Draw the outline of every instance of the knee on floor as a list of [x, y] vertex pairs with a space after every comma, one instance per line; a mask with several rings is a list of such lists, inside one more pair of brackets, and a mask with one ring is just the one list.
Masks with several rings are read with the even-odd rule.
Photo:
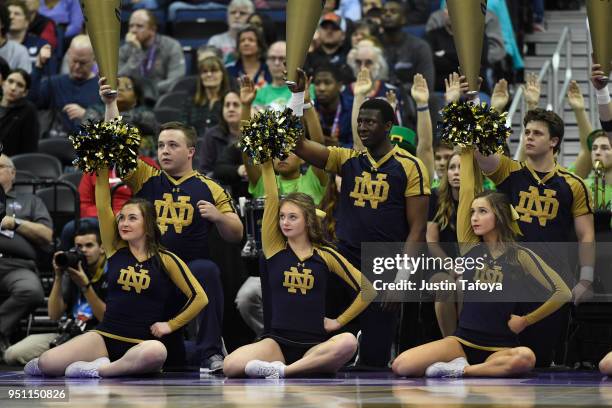
[[339, 335], [334, 339], [335, 347], [335, 351], [339, 358], [349, 360], [356, 352], [358, 347], [358, 343], [356, 338], [353, 334], [349, 333], [344, 333]]
[[245, 364], [238, 358], [233, 357], [231, 354], [225, 358], [223, 364], [223, 371], [225, 376], [230, 377], [239, 377], [244, 376], [244, 370]]
[[600, 363], [599, 364], [599, 369], [602, 374], [611, 375], [612, 375], [612, 356], [608, 356], [607, 358], [602, 359]]
[[410, 362], [407, 358], [402, 358], [402, 356], [398, 356], [392, 363], [392, 370], [395, 375], [399, 376], [403, 376], [410, 377], [422, 375], [423, 371], [418, 367], [411, 366]]

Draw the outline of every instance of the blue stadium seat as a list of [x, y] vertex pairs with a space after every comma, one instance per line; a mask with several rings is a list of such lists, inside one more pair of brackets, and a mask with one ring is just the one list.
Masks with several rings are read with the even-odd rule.
[[179, 23], [182, 22], [196, 22], [200, 23], [221, 22], [225, 23], [227, 19], [227, 10], [224, 8], [220, 8], [218, 9], [199, 10], [195, 9], [178, 9], [176, 12], [175, 22]]
[[266, 15], [274, 22], [276, 23], [280, 22], [285, 23], [286, 21], [286, 10], [284, 9], [257, 9], [256, 12], [261, 14]]

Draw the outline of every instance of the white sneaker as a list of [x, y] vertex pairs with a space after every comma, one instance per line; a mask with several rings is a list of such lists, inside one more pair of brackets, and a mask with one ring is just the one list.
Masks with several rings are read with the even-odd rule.
[[438, 362], [431, 365], [426, 369], [425, 374], [426, 377], [435, 378], [454, 378], [463, 377], [465, 367], [469, 365], [467, 361], [464, 357], [460, 357], [448, 362]]
[[285, 364], [279, 361], [272, 362], [268, 362], [259, 360], [250, 360], [245, 367], [245, 374], [250, 377], [255, 378], [259, 378], [274, 379], [283, 378], [284, 374]]
[[97, 370], [102, 366], [110, 363], [110, 360], [106, 357], [101, 357], [91, 362], [79, 361], [73, 363], [68, 366], [65, 371], [65, 377], [74, 378], [101, 378]]
[[43, 374], [38, 365], [39, 358], [35, 358], [31, 360], [24, 366], [24, 373], [29, 376], [42, 376]]

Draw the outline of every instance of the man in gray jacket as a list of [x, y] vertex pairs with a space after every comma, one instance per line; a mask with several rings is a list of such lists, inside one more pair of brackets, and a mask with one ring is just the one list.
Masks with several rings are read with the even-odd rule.
[[155, 83], [160, 94], [167, 92], [176, 80], [185, 75], [185, 61], [181, 46], [175, 39], [158, 33], [156, 20], [151, 11], [141, 9], [132, 13], [129, 22], [129, 31], [126, 35], [125, 42], [119, 50], [119, 75], [127, 75], [137, 77], [146, 77]]

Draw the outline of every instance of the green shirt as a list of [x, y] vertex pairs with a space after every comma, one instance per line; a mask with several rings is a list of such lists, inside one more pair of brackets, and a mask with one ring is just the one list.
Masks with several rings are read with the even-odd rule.
[[[600, 180], [599, 186], [599, 190], [598, 199], [600, 204], [602, 195], [604, 195], [605, 208], [612, 209], [612, 185], [606, 183], [605, 192], [603, 188]], [[595, 183], [595, 176], [594, 171], [591, 171], [584, 181], [588, 188], [591, 195], [593, 195], [593, 203], [595, 203], [594, 189]], [[569, 172], [575, 173], [575, 162], [568, 167]], [[603, 205], [599, 204], [599, 209]]]
[[[285, 109], [291, 97], [291, 92], [287, 86], [275, 86], [272, 84], [268, 84], [257, 91], [256, 97], [253, 103], [254, 106], [260, 106], [274, 110], [281, 111]], [[314, 95], [314, 85], [311, 85], [310, 90], [310, 95]]]
[[[315, 174], [310, 165], [306, 173], [295, 179], [282, 179], [278, 174], [276, 177], [280, 195], [283, 196], [294, 192], [298, 192], [306, 194], [313, 198], [315, 205], [319, 205], [325, 193], [325, 186], [320, 183], [319, 179]], [[254, 198], [262, 198], [265, 194], [264, 192], [263, 177], [260, 177], [256, 185], [249, 184], [249, 193], [251, 193]]]

